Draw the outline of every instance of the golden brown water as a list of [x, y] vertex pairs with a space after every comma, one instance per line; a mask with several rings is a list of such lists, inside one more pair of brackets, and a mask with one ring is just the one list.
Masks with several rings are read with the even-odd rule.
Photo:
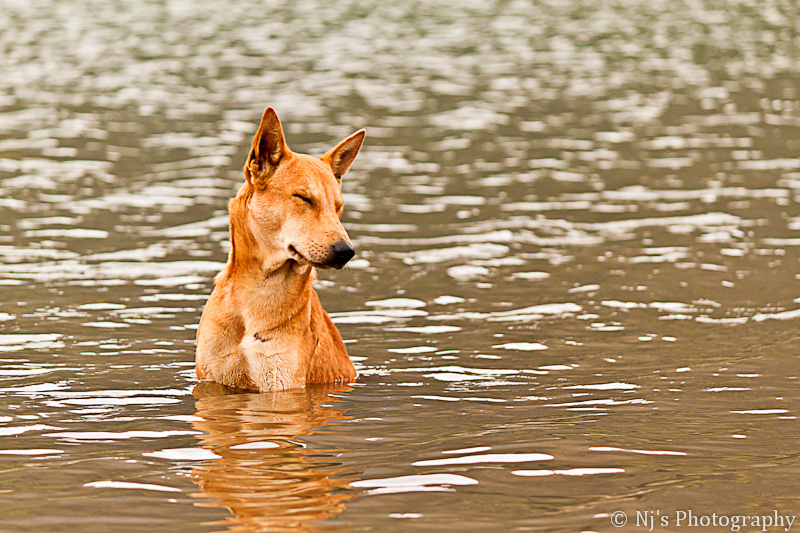
[[[797, 456], [800, 292], [800, 74], [797, 6], [790, 2], [550, 2], [328, 3], [303, 0], [288, 5], [204, 0], [155, 4], [114, 2], [4, 2], [0, 11], [0, 477], [0, 531], [480, 531], [497, 529], [545, 531], [647, 531], [646, 516], [668, 517], [664, 531], [698, 528], [675, 523], [680, 513], [756, 516], [800, 514]], [[356, 128], [367, 127], [368, 141], [345, 180], [345, 223], [358, 251], [348, 271], [323, 274], [317, 290], [347, 342], [362, 377], [351, 387], [324, 387], [286, 393], [229, 395], [213, 387], [194, 387], [194, 335], [200, 312], [228, 250], [226, 202], [243, 178], [240, 170], [261, 113], [268, 104], [278, 109], [293, 150], [318, 154]], [[612, 512], [627, 512], [627, 526], [613, 528]]]

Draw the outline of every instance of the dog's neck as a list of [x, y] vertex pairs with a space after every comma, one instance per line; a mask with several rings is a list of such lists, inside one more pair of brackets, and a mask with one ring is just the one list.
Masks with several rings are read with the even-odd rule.
[[281, 254], [265, 250], [259, 243], [248, 224], [248, 205], [249, 195], [241, 193], [229, 202], [231, 247], [227, 265], [215, 280], [216, 285], [229, 285], [236, 288], [233, 292], [242, 296], [240, 303], [243, 307], [244, 314], [260, 318], [258, 329], [262, 330], [279, 328], [297, 319], [308, 304], [307, 291], [312, 290], [313, 268], [308, 265], [301, 265]]

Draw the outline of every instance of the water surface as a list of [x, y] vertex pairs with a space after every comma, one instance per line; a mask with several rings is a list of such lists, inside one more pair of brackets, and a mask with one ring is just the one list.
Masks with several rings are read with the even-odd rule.
[[[782, 2], [669, 2], [653, 3], [397, 2], [379, 7], [302, 0], [288, 6], [204, 0], [131, 5], [119, 2], [5, 2], [0, 14], [0, 302], [0, 497], [2, 530], [161, 531], [481, 531], [496, 527], [540, 531], [608, 531], [614, 511], [626, 511], [634, 531], [636, 513], [800, 514], [797, 502], [798, 320], [800, 316], [800, 111], [797, 9]], [[211, 385], [194, 388], [194, 337], [201, 310], [228, 252], [226, 202], [236, 191], [250, 140], [265, 105], [277, 108], [293, 150], [320, 155], [355, 129], [367, 127], [369, 140], [344, 180], [345, 218], [358, 253], [345, 272], [321, 273], [317, 291], [345, 339], [361, 376], [355, 384], [280, 393], [231, 395]]]

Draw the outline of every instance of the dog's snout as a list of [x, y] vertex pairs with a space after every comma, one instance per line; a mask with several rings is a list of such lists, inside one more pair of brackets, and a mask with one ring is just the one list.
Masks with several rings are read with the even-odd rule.
[[355, 255], [355, 250], [350, 242], [343, 240], [339, 240], [331, 246], [331, 250], [333, 257], [333, 261], [336, 267], [341, 268]]

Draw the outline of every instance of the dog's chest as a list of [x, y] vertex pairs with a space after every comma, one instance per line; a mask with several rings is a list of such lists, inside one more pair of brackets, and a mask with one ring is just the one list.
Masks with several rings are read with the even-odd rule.
[[250, 380], [261, 390], [278, 390], [305, 387], [306, 364], [305, 349], [301, 342], [293, 341], [276, 337], [268, 337], [257, 333], [246, 337], [242, 341], [241, 346], [247, 362], [247, 368]]

